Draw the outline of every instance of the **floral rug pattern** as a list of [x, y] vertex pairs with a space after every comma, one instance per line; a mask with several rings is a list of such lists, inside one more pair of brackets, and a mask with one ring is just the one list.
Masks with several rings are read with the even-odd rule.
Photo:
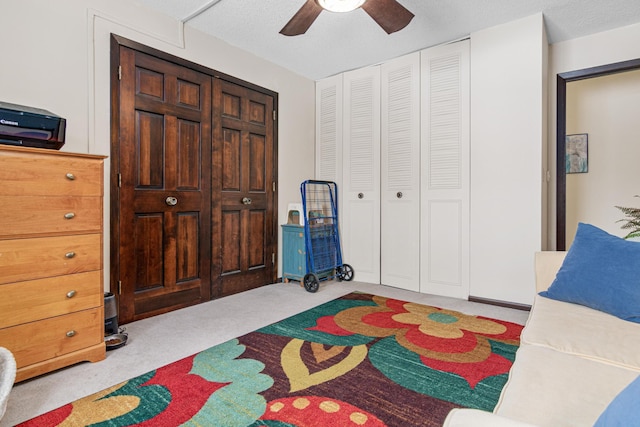
[[454, 407], [471, 407], [491, 411], [496, 404], [517, 351], [522, 325], [368, 294], [352, 293], [238, 338], [234, 339], [69, 404], [26, 422], [22, 426], [235, 426], [239, 427], [374, 426], [441, 425], [448, 412]]

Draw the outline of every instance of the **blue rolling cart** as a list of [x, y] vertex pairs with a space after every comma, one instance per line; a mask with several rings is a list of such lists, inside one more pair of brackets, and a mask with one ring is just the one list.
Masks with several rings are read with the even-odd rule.
[[302, 183], [300, 188], [302, 197], [303, 213], [305, 217], [304, 226], [304, 232], [306, 255], [306, 273], [303, 279], [303, 285], [307, 291], [314, 292], [318, 290], [320, 280], [336, 278], [340, 281], [344, 280], [349, 281], [354, 279], [354, 269], [348, 264], [343, 263], [340, 242], [338, 218], [338, 192], [336, 183], [330, 181], [308, 180]]

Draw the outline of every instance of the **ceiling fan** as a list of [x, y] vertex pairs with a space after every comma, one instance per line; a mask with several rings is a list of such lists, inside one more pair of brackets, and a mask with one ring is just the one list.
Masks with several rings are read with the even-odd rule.
[[288, 36], [292, 36], [304, 34], [323, 10], [328, 10], [334, 12], [348, 12], [356, 9], [361, 8], [377, 23], [389, 34], [400, 30], [407, 26], [415, 15], [401, 5], [397, 0], [306, 0], [306, 2], [282, 29], [279, 33]]

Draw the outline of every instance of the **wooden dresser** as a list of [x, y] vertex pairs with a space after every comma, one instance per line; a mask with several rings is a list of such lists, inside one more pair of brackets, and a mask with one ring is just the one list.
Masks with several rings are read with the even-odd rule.
[[0, 146], [0, 345], [12, 351], [17, 361], [17, 382], [82, 361], [96, 362], [105, 358], [104, 330], [103, 241], [103, 156], [76, 154], [42, 149]]

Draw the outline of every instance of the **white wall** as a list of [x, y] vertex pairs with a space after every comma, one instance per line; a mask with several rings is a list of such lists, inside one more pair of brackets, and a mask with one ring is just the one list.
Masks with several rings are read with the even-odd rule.
[[[556, 75], [562, 73], [640, 58], [640, 30], [640, 24], [620, 28], [576, 39], [550, 45], [550, 61], [549, 68], [551, 77], [549, 87], [549, 110], [548, 149], [549, 168], [552, 172], [552, 181], [549, 186], [549, 197], [548, 222], [549, 226], [548, 241], [548, 247], [554, 250], [556, 239], [556, 185], [555, 181], [556, 155], [556, 91]], [[634, 199], [636, 206], [638, 200]]]
[[[312, 81], [192, 29], [183, 29], [177, 21], [149, 10], [129, 0], [67, 0], [63, 1], [21, 0], [4, 6], [0, 18], [0, 36], [3, 41], [0, 75], [0, 100], [49, 110], [67, 119], [67, 136], [63, 151], [108, 155], [110, 151], [110, 58], [110, 34], [114, 33], [266, 88], [279, 93], [279, 164], [278, 223], [286, 223], [286, 203], [299, 200], [299, 183], [314, 176], [314, 111], [315, 85]], [[109, 160], [105, 169], [105, 288], [109, 289]]]
[[531, 305], [535, 291], [533, 269], [534, 252], [541, 249], [543, 196], [543, 148], [546, 143], [546, 99], [547, 43], [542, 14], [533, 16], [471, 34], [471, 173], [470, 296]]
[[640, 70], [567, 83], [567, 134], [588, 134], [588, 173], [566, 174], [566, 247], [571, 246], [579, 222], [591, 223], [617, 236], [623, 237], [628, 233], [620, 228], [621, 224], [616, 222], [625, 216], [613, 206], [640, 207], [640, 198], [632, 197], [640, 192], [640, 168], [637, 163], [640, 158], [640, 121], [637, 116], [640, 111]]

